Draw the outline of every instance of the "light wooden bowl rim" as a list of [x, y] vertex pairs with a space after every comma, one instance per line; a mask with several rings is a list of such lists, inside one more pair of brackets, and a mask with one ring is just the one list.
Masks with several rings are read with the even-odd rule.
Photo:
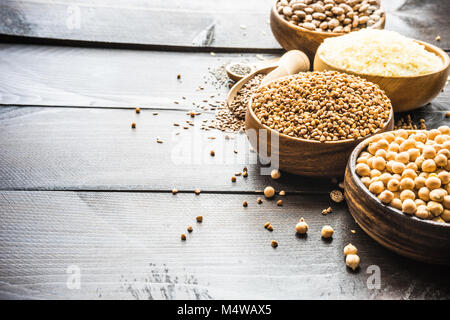
[[[382, 130], [392, 121], [394, 116], [393, 108], [391, 105], [391, 110], [388, 119], [384, 122], [384, 126], [377, 129], [375, 133], [366, 136], [362, 138], [354, 139], [349, 139], [334, 141], [328, 141], [322, 142], [315, 140], [310, 140], [302, 138], [294, 137], [285, 134], [275, 130], [267, 126], [261, 122], [254, 112], [252, 108], [253, 95], [249, 98], [249, 103], [247, 107], [249, 113], [254, 119], [257, 123], [265, 129], [271, 131], [271, 134], [275, 133], [279, 135], [284, 138], [290, 139], [293, 141], [321, 145], [334, 145], [341, 144], [343, 145], [351, 143], [355, 143], [359, 141], [364, 141], [364, 140], [377, 134]], [[276, 81], [282, 80], [282, 79], [290, 77], [291, 75], [283, 77], [271, 81], [262, 87], [267, 86]]]
[[[277, 5], [278, 0], [275, 0], [274, 5], [273, 3], [272, 9], [274, 13], [277, 20], [281, 21], [281, 23], [295, 30], [296, 29], [303, 32], [313, 34], [325, 36], [337, 36], [347, 34], [344, 32], [332, 32], [314, 31], [298, 26], [288, 22], [280, 16], [276, 8], [276, 3]], [[367, 28], [370, 29], [376, 29], [385, 22], [386, 13], [383, 15], [378, 22]]]
[[[366, 148], [369, 143], [369, 140], [365, 140], [358, 144], [352, 152], [349, 158], [348, 163], [348, 168], [349, 168], [351, 177], [355, 182], [362, 194], [366, 196], [379, 207], [389, 214], [395, 215], [400, 219], [404, 219], [405, 223], [413, 223], [419, 225], [427, 225], [438, 228], [450, 231], [450, 223], [442, 223], [431, 220], [424, 220], [417, 217], [409, 215], [404, 213], [400, 210], [384, 204], [374, 195], [369, 191], [367, 187], [363, 184], [359, 176], [355, 173], [356, 162], [357, 158], [362, 151]], [[412, 131], [417, 132], [424, 131], [422, 130], [408, 130], [408, 132]]]
[[[450, 58], [448, 54], [440, 48], [436, 46], [426, 42], [414, 39], [412, 40], [425, 47], [425, 51], [426, 50], [433, 53], [437, 55], [441, 60], [443, 64], [441, 68], [435, 71], [424, 74], [419, 75], [399, 76], [388, 76], [367, 74], [350, 70], [342, 69], [344, 68], [334, 66], [334, 65], [325, 59], [321, 53], [321, 49], [322, 43], [316, 51], [316, 55], [326, 64], [332, 67], [334, 70], [345, 73], [350, 73], [362, 77], [371, 77], [383, 79], [417, 79], [434, 75], [444, 71], [449, 67], [450, 63]], [[433, 49], [431, 50], [427, 50], [428, 49]]]

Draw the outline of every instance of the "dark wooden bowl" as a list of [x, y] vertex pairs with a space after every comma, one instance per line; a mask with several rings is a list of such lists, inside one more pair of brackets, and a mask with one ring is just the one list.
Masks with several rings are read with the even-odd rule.
[[[272, 32], [275, 38], [284, 49], [289, 50], [297, 49], [303, 51], [312, 62], [313, 60], [317, 49], [323, 41], [326, 38], [344, 35], [345, 33], [322, 32], [318, 31], [312, 31], [292, 24], [282, 18], [278, 13], [276, 9], [276, 5], [277, 1], [275, 1], [271, 9], [270, 18], [270, 24]], [[383, 29], [385, 24], [385, 13], [378, 22], [369, 28], [379, 29]]]
[[351, 214], [361, 228], [373, 239], [385, 247], [399, 254], [412, 259], [424, 262], [436, 264], [450, 265], [450, 224], [444, 224], [429, 220], [422, 220], [414, 216], [410, 216], [403, 213], [399, 210], [381, 203], [364, 185], [355, 172], [355, 168], [357, 157], [368, 145], [367, 140], [360, 143], [354, 150], [349, 159], [345, 174], [345, 196]]
[[[324, 177], [336, 177], [343, 176], [348, 159], [354, 147], [364, 139], [322, 142], [293, 137], [280, 133], [262, 124], [253, 111], [251, 107], [252, 101], [251, 97], [246, 113], [245, 126], [247, 135], [251, 144], [258, 152], [260, 157], [264, 158], [267, 150], [268, 156], [276, 156], [279, 160], [279, 168], [284, 171], [298, 175]], [[375, 134], [387, 131], [393, 130], [394, 124], [394, 118], [392, 109], [390, 116], [384, 127], [378, 130]], [[278, 151], [273, 154], [270, 151], [272, 146], [271, 137], [277, 137], [279, 145]], [[261, 134], [261, 130], [266, 130], [267, 135]], [[374, 135], [368, 135], [366, 139]]]
[[415, 41], [424, 46], [426, 50], [435, 54], [442, 60], [442, 67], [438, 70], [434, 72], [422, 75], [412, 76], [401, 76], [393, 77], [369, 75], [348, 71], [335, 66], [328, 62], [321, 54], [320, 50], [317, 51], [314, 61], [314, 71], [332, 70], [355, 75], [365, 79], [380, 86], [385, 92], [391, 101], [395, 112], [403, 112], [412, 110], [424, 106], [438, 95], [444, 87], [448, 79], [450, 67], [450, 59], [447, 53], [435, 46], [427, 43], [415, 40]]

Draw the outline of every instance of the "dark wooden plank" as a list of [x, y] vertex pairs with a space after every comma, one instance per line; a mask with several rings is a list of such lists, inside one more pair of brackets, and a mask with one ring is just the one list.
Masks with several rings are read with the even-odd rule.
[[[256, 153], [250, 151], [245, 134], [227, 134], [217, 130], [205, 131], [200, 129], [203, 120], [213, 118], [213, 113], [204, 113], [192, 119], [185, 111], [160, 111], [155, 117], [154, 110], [144, 110], [138, 115], [132, 110], [117, 109], [10, 107], [2, 107], [0, 114], [0, 189], [15, 189], [136, 190], [170, 190], [174, 188], [191, 192], [196, 188], [210, 192], [219, 191], [238, 192], [260, 190], [270, 183], [279, 190], [315, 193], [326, 193], [336, 187], [328, 179], [318, 180], [287, 175], [276, 181], [260, 174], [260, 167], [257, 163]], [[231, 183], [231, 177], [238, 171], [242, 171], [245, 165], [249, 170], [249, 178], [239, 177], [236, 183]], [[131, 122], [137, 122], [137, 129], [131, 130]], [[185, 120], [194, 120], [193, 127], [186, 124]], [[210, 150], [215, 150], [215, 157], [210, 157]], [[162, 145], [156, 142], [157, 137], [163, 140]], [[174, 122], [180, 123], [180, 127], [173, 127]], [[226, 134], [235, 139], [226, 140]]]
[[[215, 115], [211, 112], [205, 112], [195, 118], [193, 127], [187, 124], [185, 120], [192, 120], [185, 111], [143, 110], [138, 116], [133, 110], [119, 109], [28, 107], [1, 107], [0, 112], [0, 167], [0, 189], [41, 189], [58, 190], [62, 189], [85, 190], [169, 190], [173, 188], [188, 191], [198, 188], [210, 192], [224, 191], [231, 192], [250, 192], [263, 189], [267, 185], [293, 192], [326, 193], [336, 187], [327, 179], [312, 179], [284, 174], [280, 180], [274, 181], [270, 177], [261, 175], [255, 153], [249, 151], [249, 145], [244, 134], [229, 134], [216, 130], [205, 131], [200, 129], [204, 120], [211, 120]], [[438, 101], [410, 114], [416, 123], [423, 117], [429, 129], [445, 124], [450, 125], [450, 118], [446, 118], [446, 111], [450, 109], [446, 91]], [[249, 168], [249, 178], [238, 177], [238, 183], [231, 183], [231, 176], [245, 167]], [[137, 123], [137, 130], [130, 129], [131, 121]], [[210, 150], [215, 150], [216, 157], [209, 156]], [[163, 145], [156, 142], [157, 136], [163, 140]], [[407, 115], [397, 114], [396, 119]], [[173, 127], [175, 121], [180, 127]], [[227, 140], [226, 135], [235, 139]]]
[[[26, 298], [161, 299], [299, 299], [303, 298], [328, 299], [365, 299], [369, 298], [410, 299], [448, 299], [450, 295], [450, 279], [442, 275], [448, 274], [449, 268], [421, 264], [400, 257], [382, 248], [361, 231], [348, 213], [345, 205], [333, 205], [333, 213], [326, 216], [319, 214], [325, 206], [332, 205], [326, 196], [288, 196], [284, 198], [284, 207], [277, 207], [273, 200], [256, 205], [256, 196], [244, 195], [216, 195], [124, 193], [20, 192], [0, 192], [0, 291], [2, 295]], [[343, 247], [350, 242], [357, 246], [361, 260], [361, 267], [358, 273], [351, 273], [344, 265]], [[78, 267], [81, 273], [81, 289], [67, 289], [69, 266]], [[380, 267], [380, 289], [368, 287], [368, 266]], [[310, 225], [307, 238], [296, 237], [294, 226], [302, 215]], [[325, 223], [333, 226], [336, 232], [331, 242], [321, 241], [320, 230]], [[194, 230], [186, 242], [180, 242], [180, 236], [188, 224], [193, 224]], [[268, 220], [275, 226], [272, 234], [262, 227]], [[200, 225], [194, 222], [197, 214], [204, 215], [204, 222]], [[278, 240], [280, 246], [275, 250], [269, 245], [272, 239]], [[241, 204], [244, 199], [250, 202], [249, 208], [243, 208]]]
[[[48, 46], [0, 44], [0, 61], [2, 69], [0, 76], [0, 105], [27, 105], [126, 108], [140, 107], [191, 110], [194, 104], [208, 105], [203, 100], [212, 102], [224, 100], [229, 89], [225, 78], [220, 76], [224, 74], [223, 66], [231, 62], [240, 62], [259, 63], [261, 58], [268, 59], [275, 57], [274, 55], [257, 56], [253, 54], [219, 54], [146, 51], [93, 49]], [[450, 87], [447, 83], [445, 91], [434, 100], [433, 110], [443, 110], [448, 109]], [[177, 79], [177, 74], [181, 74], [181, 80]], [[200, 85], [204, 90], [199, 90]]]
[[[122, 1], [97, 0], [84, 3], [73, 1], [60, 2], [45, 0], [6, 0], [1, 3], [0, 18], [0, 35], [34, 37], [38, 39], [56, 39], [72, 41], [79, 45], [97, 43], [108, 47], [112, 43], [125, 45], [134, 44], [168, 47], [172, 46], [205, 48], [258, 49], [266, 49], [281, 48], [272, 36], [268, 22], [269, 10], [274, 0], [253, 0], [249, 1], [225, 0], [208, 1], [154, 0], [150, 2], [142, 0]], [[435, 43], [446, 49], [450, 49], [450, 37], [445, 30], [450, 30], [450, 23], [448, 17], [450, 13], [450, 5], [448, 1], [433, 0], [429, 1], [411, 0], [387, 0], [382, 2], [387, 12], [387, 28], [421, 40]], [[442, 36], [440, 43], [434, 40], [437, 35]]]
[[[261, 62], [254, 54], [218, 54], [214, 56], [208, 53], [190, 53], [122, 50], [89, 49], [46, 46], [0, 44], [0, 60], [2, 71], [0, 75], [0, 103], [5, 104], [120, 107], [134, 107], [138, 105], [142, 107], [172, 108], [190, 110], [193, 102], [200, 103], [207, 98], [212, 101], [224, 99], [228, 90], [227, 81], [220, 77], [225, 71], [220, 68], [230, 62]], [[263, 55], [269, 59], [274, 55]], [[177, 79], [177, 74], [181, 74], [181, 80]], [[199, 90], [199, 85], [205, 89]], [[176, 100], [181, 104], [175, 104]]]
[[162, 46], [236, 48], [280, 48], [271, 33], [268, 21], [272, 0], [231, 1], [227, 0], [205, 1], [198, 0], [190, 1], [174, 0], [170, 1], [158, 0], [147, 1], [143, 0], [121, 1], [96, 0], [87, 2], [71, 1], [58, 2], [45, 0], [39, 1], [30, 1], [4, 0], [0, 8], [0, 33], [7, 35], [96, 42], [125, 44], [129, 43]]
[[[450, 50], [450, 36], [447, 31], [450, 30], [450, 19], [448, 18], [450, 14], [450, 1], [430, 0], [426, 1], [416, 0], [386, 0], [381, 3], [385, 7], [387, 14], [386, 24], [385, 29], [396, 31], [406, 36], [423, 41], [431, 43], [446, 50]], [[441, 40], [437, 42], [436, 37], [440, 36]]]

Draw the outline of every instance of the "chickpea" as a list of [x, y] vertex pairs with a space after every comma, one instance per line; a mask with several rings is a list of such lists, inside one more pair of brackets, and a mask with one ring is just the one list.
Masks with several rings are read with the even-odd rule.
[[415, 199], [414, 201], [417, 207], [421, 206], [419, 205], [425, 205], [426, 207], [426, 202], [420, 199]]
[[396, 131], [395, 130], [394, 134], [396, 137], [400, 137], [404, 139], [407, 139], [408, 137], [408, 132], [404, 129], [400, 129]]
[[441, 133], [446, 135], [450, 134], [450, 127], [446, 125], [442, 126], [441, 125], [438, 129]]
[[445, 167], [446, 166], [448, 161], [447, 157], [443, 154], [438, 154], [434, 159], [435, 162], [437, 166], [441, 167]]
[[434, 201], [430, 201], [427, 203], [427, 207], [431, 213], [435, 216], [439, 216], [444, 210], [443, 205], [439, 203]]
[[369, 186], [369, 191], [374, 194], [379, 194], [384, 190], [384, 186], [382, 182], [380, 181], [374, 181], [376, 182], [372, 182]]
[[387, 184], [387, 189], [390, 191], [395, 192], [393, 191], [398, 191], [400, 187], [400, 182], [396, 179], [391, 179]]
[[408, 152], [401, 152], [396, 155], [395, 160], [398, 162], [402, 162], [400, 163], [407, 164], [409, 161], [409, 156]]
[[395, 160], [396, 155], [397, 153], [393, 151], [389, 151], [386, 153], [386, 157], [385, 157], [387, 161], [394, 160]]
[[370, 177], [363, 177], [362, 176], [361, 181], [366, 187], [367, 188], [369, 188], [369, 186], [371, 182], [371, 181]]
[[441, 213], [440, 217], [446, 222], [450, 222], [450, 210], [446, 209], [443, 209], [445, 210]]
[[378, 197], [378, 198], [381, 202], [385, 204], [389, 204], [394, 198], [394, 194], [391, 191], [385, 190], [383, 192], [382, 191]]
[[373, 178], [378, 177], [382, 174], [381, 173], [380, 171], [376, 169], [372, 169], [370, 173], [370, 177]]
[[407, 152], [409, 156], [409, 160], [411, 161], [415, 161], [420, 155], [420, 150], [416, 148], [412, 148], [407, 151]]
[[423, 187], [418, 190], [418, 197], [424, 201], [428, 201], [430, 200], [429, 193], [430, 195], [430, 191], [427, 187]]
[[438, 173], [438, 177], [441, 181], [442, 184], [448, 184], [450, 181], [450, 173], [447, 171], [442, 171]]
[[324, 238], [331, 238], [334, 232], [333, 228], [330, 226], [327, 225], [323, 227], [321, 231], [321, 236]]
[[408, 139], [406, 140], [400, 144], [400, 146], [399, 151], [401, 152], [406, 151], [412, 148], [415, 148], [416, 146], [416, 141], [413, 139]]
[[443, 201], [445, 196], [447, 195], [447, 191], [446, 191], [443, 189], [435, 189], [431, 191], [429, 195], [431, 200], [434, 201], [438, 202], [442, 202]]
[[377, 149], [382, 149], [387, 150], [387, 149], [389, 145], [388, 141], [385, 139], [381, 139], [377, 142], [376, 143], [376, 149], [379, 150]]
[[405, 168], [407, 169], [411, 169], [415, 172], [418, 171], [418, 166], [413, 162], [411, 162], [407, 164]]
[[388, 183], [392, 178], [392, 175], [389, 173], [385, 172], [380, 175], [378, 180], [382, 182], [383, 182], [383, 183], [386, 187]]
[[[442, 147], [448, 150], [450, 150], [450, 140], [448, 140], [442, 144]], [[442, 148], [441, 150], [443, 150]]]
[[386, 132], [381, 135], [390, 145], [395, 139], [395, 135], [393, 133], [389, 132]]
[[421, 132], [417, 132], [417, 133], [411, 136], [412, 138], [418, 142], [422, 142], [422, 143], [426, 142], [427, 138], [427, 135], [425, 133]]
[[415, 202], [411, 199], [407, 199], [403, 201], [402, 206], [402, 211], [408, 214], [415, 214], [416, 210], [417, 210]]
[[274, 169], [271, 171], [271, 175], [272, 179], [279, 179], [281, 177], [281, 173], [278, 169]]
[[418, 205], [415, 215], [419, 218], [424, 219], [428, 219], [430, 217], [430, 213], [428, 207], [425, 205], [420, 205], [419, 207]]
[[[385, 159], [381, 157], [375, 157], [375, 158], [372, 163], [373, 168], [381, 171], [385, 169], [386, 163]], [[385, 149], [380, 149], [383, 150]]]
[[430, 174], [426, 172], [421, 172], [419, 175], [419, 176], [424, 178], [427, 179]]
[[367, 164], [367, 161], [368, 157], [359, 157], [356, 162], [358, 164], [360, 163]]
[[432, 140], [434, 140], [434, 138], [438, 135], [442, 133], [437, 129], [432, 129], [434, 130], [430, 130], [428, 133], [428, 138]]
[[436, 150], [431, 146], [425, 146], [422, 151], [422, 154], [425, 159], [433, 159], [436, 155]]
[[371, 145], [370, 143], [367, 149], [368, 151], [371, 155], [375, 155], [375, 154], [378, 149], [376, 145], [376, 143], [371, 143]]
[[419, 156], [414, 162], [418, 167], [422, 167], [422, 165], [425, 160], [423, 156]]
[[400, 201], [401, 199], [403, 203], [406, 199], [414, 200], [416, 196], [415, 197], [415, 193], [411, 190], [403, 190], [400, 194]]
[[425, 182], [426, 187], [431, 190], [435, 189], [440, 188], [441, 184], [441, 180], [436, 176], [431, 176], [427, 178]]
[[367, 159], [366, 164], [370, 167], [368, 168], [373, 169], [373, 163], [374, 157], [371, 157]]
[[410, 178], [405, 178], [400, 181], [400, 186], [402, 190], [413, 190], [415, 185], [414, 182], [414, 180]]
[[275, 189], [273, 187], [269, 186], [267, 186], [264, 190], [264, 194], [266, 198], [272, 198], [275, 194]]
[[408, 169], [408, 168], [404, 170], [402, 174], [402, 178], [406, 178], [415, 179], [417, 176], [416, 172], [414, 170], [410, 169]]
[[397, 150], [400, 150], [400, 145], [407, 139], [405, 139], [401, 137], [396, 137], [394, 141], [394, 144], [395, 142], [398, 146], [399, 144], [399, 149]]
[[414, 179], [415, 188], [418, 189], [419, 189], [425, 186], [426, 179], [423, 177], [419, 176]]
[[344, 255], [346, 256], [350, 254], [357, 254], [357, 248], [353, 245], [350, 243], [348, 245], [344, 247]]
[[442, 144], [446, 141], [447, 141], [447, 137], [449, 136], [445, 135], [437, 135], [434, 140], [436, 143], [441, 145]]
[[402, 209], [402, 201], [398, 198], [394, 198], [390, 203], [389, 205], [392, 207], [393, 207], [400, 210]]
[[358, 255], [354, 254], [348, 254], [346, 257], [346, 265], [354, 271], [357, 269], [360, 263], [360, 259]]
[[397, 162], [396, 160], [396, 162], [392, 164], [392, 169], [393, 173], [401, 174], [404, 170], [405, 168], [405, 164], [400, 162]]
[[389, 160], [386, 164], [386, 170], [389, 172], [393, 173], [393, 169], [392, 168], [393, 164], [397, 163], [396, 162], [395, 160]]
[[448, 185], [447, 183], [444, 187], [444, 189], [448, 192], [446, 193], [450, 194], [450, 182]]
[[426, 172], [434, 172], [436, 169], [436, 165], [433, 159], [428, 159], [424, 161], [423, 162], [421, 166], [422, 170]]
[[444, 208], [446, 209], [450, 209], [450, 195], [445, 195], [442, 203], [443, 203]]
[[393, 152], [397, 153], [399, 150], [399, 144], [395, 143], [397, 142], [393, 142], [389, 145], [388, 150], [388, 152]]
[[360, 163], [356, 165], [355, 169], [356, 173], [360, 176], [369, 176], [370, 174], [370, 168], [367, 164], [361, 163]]
[[380, 157], [384, 159], [386, 159], [387, 151], [383, 149], [380, 149], [376, 151], [375, 156], [376, 157]]
[[438, 155], [442, 154], [443, 155], [448, 159], [450, 156], [450, 151], [446, 148], [444, 148], [438, 151]]
[[308, 226], [304, 219], [302, 217], [298, 223], [297, 222], [296, 228], [296, 232], [300, 234], [306, 234], [308, 230]]

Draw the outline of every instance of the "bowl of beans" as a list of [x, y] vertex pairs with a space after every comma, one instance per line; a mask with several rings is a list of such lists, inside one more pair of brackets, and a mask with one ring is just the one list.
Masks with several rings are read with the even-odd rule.
[[276, 0], [271, 10], [270, 19], [270, 24], [273, 35], [283, 48], [287, 50], [298, 49], [306, 53], [312, 62], [317, 49], [324, 39], [341, 35], [364, 28], [373, 28], [380, 29], [384, 28], [385, 22], [385, 12], [380, 6], [380, 0]]
[[290, 173], [307, 176], [328, 177], [338, 177], [344, 174], [347, 161], [354, 147], [361, 141], [375, 134], [393, 129], [394, 119], [390, 101], [379, 87], [359, 77], [333, 71], [326, 72], [304, 72], [274, 80], [256, 90], [250, 99], [245, 118], [246, 133], [250, 142], [262, 158], [268, 157], [272, 158], [272, 165]]
[[409, 258], [430, 263], [450, 265], [450, 159], [450, 129], [447, 125], [431, 130], [399, 130], [378, 134], [360, 143], [352, 153], [349, 159], [345, 175], [345, 195], [350, 212], [360, 227], [371, 237], [385, 247]]

